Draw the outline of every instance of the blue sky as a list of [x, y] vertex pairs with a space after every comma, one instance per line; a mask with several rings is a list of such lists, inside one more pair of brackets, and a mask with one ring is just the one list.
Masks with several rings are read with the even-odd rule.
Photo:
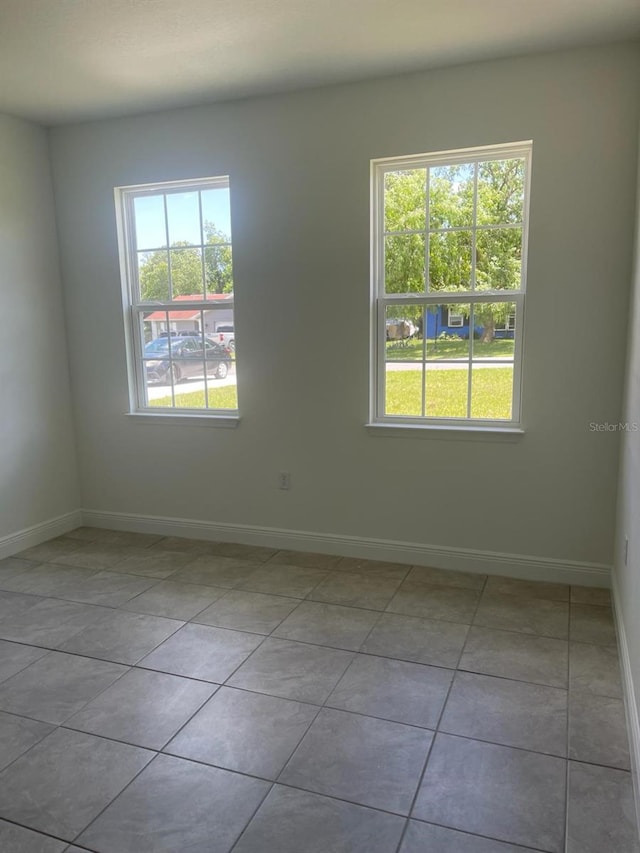
[[[198, 196], [197, 190], [181, 193], [167, 193], [167, 213], [169, 229], [169, 243], [184, 242], [201, 244]], [[166, 246], [166, 236], [163, 194], [147, 196], [140, 196], [134, 199], [137, 247], [139, 251], [154, 249]], [[230, 211], [230, 196], [228, 187], [220, 187], [202, 191], [202, 212], [205, 223], [213, 223], [216, 229], [231, 237]]]

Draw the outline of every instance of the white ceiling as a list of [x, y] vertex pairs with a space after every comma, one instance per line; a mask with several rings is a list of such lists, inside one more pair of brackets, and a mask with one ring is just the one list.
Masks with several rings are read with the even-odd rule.
[[0, 111], [50, 124], [140, 112], [310, 86], [567, 46], [633, 38], [640, 35], [640, 0], [0, 0]]

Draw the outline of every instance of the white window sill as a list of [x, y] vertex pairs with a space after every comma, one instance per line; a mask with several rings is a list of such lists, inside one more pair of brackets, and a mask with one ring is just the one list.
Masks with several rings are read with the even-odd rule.
[[184, 426], [201, 426], [234, 429], [239, 425], [240, 419], [238, 415], [229, 416], [224, 415], [176, 414], [160, 414], [141, 412], [130, 412], [125, 415], [137, 424]]
[[371, 435], [378, 437], [431, 439], [473, 441], [485, 441], [512, 442], [520, 440], [525, 432], [521, 427], [484, 425], [399, 424], [371, 423], [364, 424], [366, 429]]

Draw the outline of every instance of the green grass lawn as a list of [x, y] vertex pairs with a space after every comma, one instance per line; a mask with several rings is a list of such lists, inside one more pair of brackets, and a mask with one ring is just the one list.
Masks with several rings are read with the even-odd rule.
[[[468, 358], [469, 350], [469, 341], [461, 339], [449, 340], [427, 339], [426, 344], [428, 360], [459, 358]], [[514, 352], [514, 339], [496, 339], [486, 344], [474, 339], [473, 346], [473, 353], [475, 358], [513, 358]], [[386, 342], [386, 359], [391, 360], [397, 360], [418, 361], [422, 360], [423, 340], [409, 340], [401, 343], [392, 341]]]
[[[471, 416], [475, 418], [511, 419], [513, 367], [507, 366], [479, 369], [473, 372]], [[467, 417], [467, 381], [468, 373], [466, 369], [427, 371], [426, 415], [433, 417]], [[387, 371], [386, 378], [386, 414], [421, 416], [422, 396], [421, 387], [423, 371], [417, 370]], [[209, 408], [237, 409], [237, 386], [230, 385], [218, 388], [209, 387]], [[175, 395], [176, 408], [205, 409], [204, 390]], [[172, 408], [171, 395], [150, 402], [151, 407]]]
[[[230, 409], [237, 409], [237, 388], [234, 384], [217, 388], [209, 386], [208, 394], [209, 408]], [[175, 408], [185, 408], [204, 409], [206, 405], [204, 390], [175, 395]], [[170, 394], [169, 396], [150, 401], [152, 407], [172, 408], [172, 399]]]
[[[510, 419], [512, 410], [513, 367], [506, 367], [478, 369], [473, 373], [471, 414], [472, 418]], [[426, 415], [433, 417], [467, 417], [467, 389], [468, 371], [464, 369], [428, 371], [426, 383]], [[386, 373], [386, 415], [422, 416], [422, 370], [390, 371]]]

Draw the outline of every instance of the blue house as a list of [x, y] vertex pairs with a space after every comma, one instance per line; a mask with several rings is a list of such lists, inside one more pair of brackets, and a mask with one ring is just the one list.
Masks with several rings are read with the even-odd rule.
[[[457, 313], [455, 306], [438, 305], [435, 310], [427, 310], [427, 339], [436, 339], [443, 333], [454, 335], [464, 339], [469, 339], [469, 317], [462, 313]], [[506, 338], [513, 339], [515, 327], [515, 314], [510, 314], [503, 325], [496, 325], [495, 332], [495, 338]], [[476, 337], [482, 333], [483, 326], [476, 324], [475, 329]]]

